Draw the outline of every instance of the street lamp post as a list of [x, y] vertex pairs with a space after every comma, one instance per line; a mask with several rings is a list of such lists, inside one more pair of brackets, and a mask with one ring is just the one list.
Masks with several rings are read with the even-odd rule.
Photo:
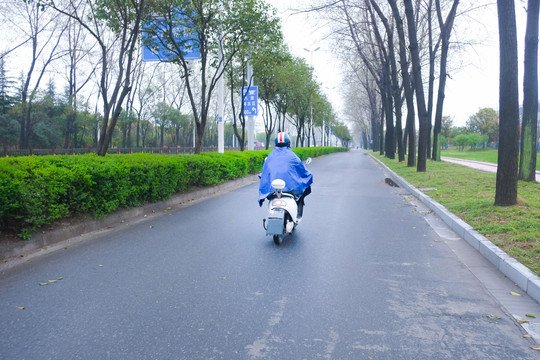
[[[313, 112], [311, 95], [310, 93], [310, 131], [313, 131]], [[312, 50], [305, 48], [303, 49], [306, 51], [310, 53], [311, 55], [311, 62], [310, 64], [313, 69], [313, 53], [319, 50], [321, 48], [319, 47], [316, 48]], [[308, 141], [310, 141], [310, 140], [311, 134], [309, 134]], [[311, 142], [310, 142], [310, 146], [311, 146]]]
[[[329, 140], [329, 134], [326, 133], [326, 126], [324, 117], [323, 116], [322, 129], [322, 145], [325, 146], [326, 146]], [[335, 86], [333, 87], [325, 87], [328, 91], [332, 92], [335, 88]]]

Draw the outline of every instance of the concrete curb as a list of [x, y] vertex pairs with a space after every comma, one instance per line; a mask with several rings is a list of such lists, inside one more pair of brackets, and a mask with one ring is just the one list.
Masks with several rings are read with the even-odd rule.
[[24, 240], [16, 238], [0, 239], [0, 261], [6, 261], [10, 258], [20, 257], [58, 243], [94, 232], [113, 229], [126, 222], [134, 223], [145, 219], [145, 215], [158, 215], [201, 199], [209, 198], [218, 194], [230, 191], [258, 181], [258, 175], [249, 175], [245, 177], [213, 186], [195, 189], [188, 192], [176, 194], [164, 201], [144, 205], [140, 207], [118, 210], [101, 219], [95, 219], [89, 215], [81, 216], [74, 218], [61, 220], [56, 223], [34, 232], [29, 240]]
[[371, 154], [368, 155], [384, 168], [392, 177], [395, 183], [405, 189], [421, 201], [433, 211], [455, 232], [470, 244], [474, 248], [487, 259], [500, 271], [534, 299], [540, 303], [540, 278], [529, 269], [510, 256], [485, 237], [476, 231], [471, 226], [449, 211], [443, 206], [416, 188], [389, 168], [383, 163]]

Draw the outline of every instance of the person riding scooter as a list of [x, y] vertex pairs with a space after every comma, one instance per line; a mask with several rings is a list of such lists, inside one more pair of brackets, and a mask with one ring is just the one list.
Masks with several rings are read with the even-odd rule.
[[283, 191], [293, 194], [297, 198], [298, 210], [298, 218], [302, 217], [305, 197], [311, 193], [311, 185], [313, 182], [313, 175], [306, 168], [300, 159], [290, 148], [290, 138], [284, 131], [277, 134], [275, 141], [275, 147], [269, 155], [264, 163], [260, 177], [259, 192], [259, 205], [261, 206], [266, 198], [273, 193], [271, 184], [274, 179], [282, 179], [286, 185]]

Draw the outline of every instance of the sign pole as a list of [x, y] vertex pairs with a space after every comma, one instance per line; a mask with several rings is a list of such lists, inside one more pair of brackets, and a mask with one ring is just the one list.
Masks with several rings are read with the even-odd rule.
[[[217, 119], [218, 125], [218, 153], [224, 153], [224, 123], [223, 119], [224, 113], [224, 78], [222, 73], [218, 81], [218, 121]], [[219, 71], [221, 72], [223, 68], [223, 53], [221, 47], [219, 54]]]
[[[222, 34], [220, 34], [219, 51], [218, 59], [219, 63], [218, 68], [218, 74], [220, 74], [218, 81], [218, 120], [217, 118], [218, 126], [218, 152], [224, 154], [224, 122], [223, 118], [224, 114], [224, 78], [223, 74], [224, 66], [223, 64], [224, 60], [223, 48], [222, 39]], [[220, 8], [221, 12], [223, 12], [223, 6], [221, 3]]]
[[[254, 150], [254, 125], [255, 117], [253, 116], [248, 116], [247, 119], [247, 126], [248, 150]], [[248, 64], [247, 75], [249, 84], [250, 83], [251, 83], [253, 76], [253, 69], [250, 61]]]

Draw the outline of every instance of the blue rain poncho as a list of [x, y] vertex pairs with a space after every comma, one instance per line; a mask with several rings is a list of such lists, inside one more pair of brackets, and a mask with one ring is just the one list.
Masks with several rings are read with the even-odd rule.
[[301, 195], [313, 182], [313, 175], [306, 168], [298, 156], [288, 147], [276, 147], [269, 155], [264, 163], [260, 178], [259, 191], [259, 201], [260, 205], [264, 199], [274, 191], [271, 185], [272, 181], [278, 178], [284, 180], [286, 185], [283, 191], [296, 191]]

